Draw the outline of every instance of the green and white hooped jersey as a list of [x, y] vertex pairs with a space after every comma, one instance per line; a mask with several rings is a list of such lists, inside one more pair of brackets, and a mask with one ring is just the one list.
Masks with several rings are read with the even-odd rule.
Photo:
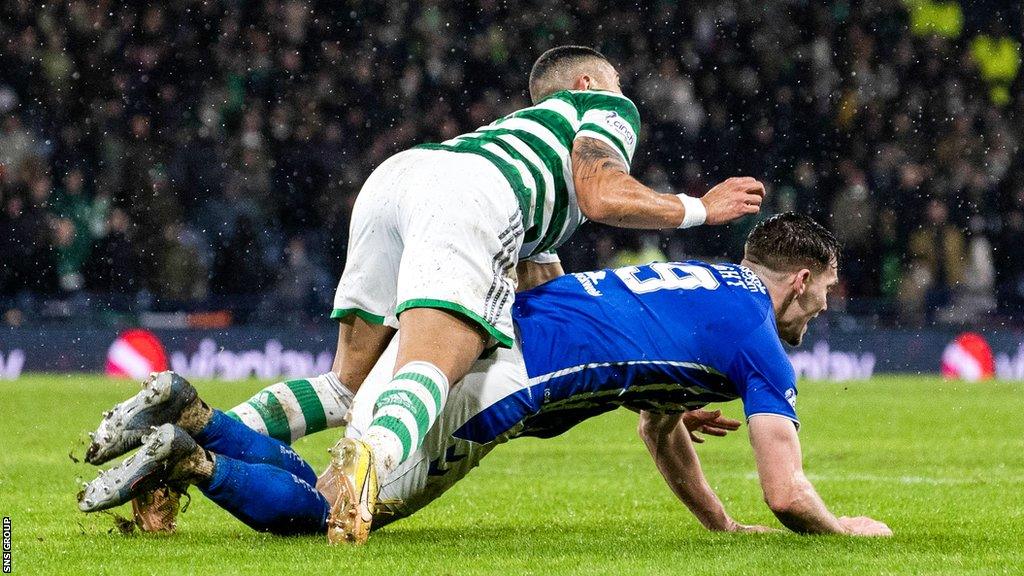
[[572, 174], [571, 153], [573, 142], [579, 136], [594, 138], [607, 144], [621, 155], [628, 168], [631, 164], [640, 130], [639, 112], [631, 100], [620, 94], [604, 91], [558, 91], [535, 105], [515, 112], [477, 130], [437, 144], [426, 144], [419, 147], [477, 154], [487, 159], [500, 170], [516, 193], [526, 230], [520, 259], [552, 251], [566, 241], [584, 220], [577, 203]]

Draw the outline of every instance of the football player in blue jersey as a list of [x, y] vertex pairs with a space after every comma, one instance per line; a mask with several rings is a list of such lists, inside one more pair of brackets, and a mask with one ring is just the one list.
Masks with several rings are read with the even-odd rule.
[[[782, 524], [796, 532], [888, 536], [893, 532], [884, 524], [867, 517], [835, 517], [803, 474], [796, 410], [796, 376], [781, 344], [799, 345], [811, 319], [826, 309], [828, 291], [837, 283], [838, 245], [832, 234], [806, 216], [788, 213], [763, 221], [749, 234], [742, 264], [712, 264], [696, 261], [654, 264], [563, 276], [517, 296], [514, 311], [518, 337], [512, 349], [498, 349], [480, 361], [450, 396], [435, 427], [426, 433], [422, 446], [381, 482], [372, 521], [375, 528], [415, 512], [459, 481], [496, 445], [521, 436], [552, 437], [597, 414], [624, 407], [640, 412], [639, 433], [671, 489], [707, 529], [719, 531], [763, 531], [769, 528], [743, 525], [731, 519], [704, 477], [694, 446], [696, 429], [720, 435], [740, 424], [700, 408], [715, 402], [742, 400], [765, 500]], [[130, 431], [109, 442], [120, 454], [142, 443], [141, 452], [89, 483], [79, 506], [85, 512], [109, 508], [162, 484], [195, 484], [209, 497], [254, 529], [286, 534], [326, 531], [331, 542], [351, 539], [337, 505], [369, 463], [342, 449], [365, 433], [379, 395], [386, 393], [396, 349], [393, 344], [356, 394], [345, 436], [332, 450], [332, 462], [320, 478], [290, 448], [203, 404], [189, 384], [173, 373], [160, 374], [134, 398], [116, 407], [134, 423], [118, 428]], [[160, 426], [145, 439], [141, 434], [152, 426]], [[396, 400], [413, 403], [419, 400], [408, 396]]]

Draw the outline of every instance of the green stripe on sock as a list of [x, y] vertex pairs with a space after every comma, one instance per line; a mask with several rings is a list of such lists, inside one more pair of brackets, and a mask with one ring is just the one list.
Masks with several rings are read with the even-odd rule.
[[325, 411], [316, 391], [308, 380], [303, 379], [284, 382], [286, 386], [292, 391], [298, 402], [305, 421], [305, 436], [318, 432], [327, 428]]
[[286, 413], [276, 396], [271, 392], [263, 390], [246, 403], [254, 408], [263, 420], [268, 432], [268, 435], [283, 442], [291, 444], [291, 435]]
[[429, 427], [429, 415], [427, 407], [417, 395], [410, 391], [399, 389], [393, 389], [386, 392], [380, 397], [375, 405], [375, 412], [385, 406], [390, 405], [394, 405], [399, 406], [411, 413], [416, 421], [421, 443]]
[[402, 379], [411, 380], [420, 383], [429, 391], [433, 398], [437, 409], [435, 413], [439, 415], [441, 407], [441, 396], [439, 386], [433, 380], [426, 376], [418, 373], [410, 372], [405, 372], [394, 377], [393, 381]]
[[225, 412], [225, 415], [239, 422], [241, 422], [241, 417], [236, 414], [232, 409], [231, 411], [229, 411]]
[[400, 461], [404, 461], [409, 455], [411, 446], [411, 436], [406, 426], [400, 419], [393, 416], [385, 415], [374, 418], [370, 427], [379, 426], [391, 431], [398, 437], [402, 444], [403, 448], [403, 454]]

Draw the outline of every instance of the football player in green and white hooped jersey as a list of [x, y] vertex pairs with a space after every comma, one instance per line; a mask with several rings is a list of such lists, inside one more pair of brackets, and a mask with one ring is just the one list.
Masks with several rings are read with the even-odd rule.
[[618, 154], [618, 158], [627, 166], [631, 165], [640, 129], [639, 113], [631, 100], [618, 92], [591, 90], [583, 91], [563, 90], [546, 97], [533, 106], [517, 111], [475, 131], [438, 144], [424, 144], [418, 148], [449, 150], [481, 155], [500, 169], [515, 191], [526, 230], [519, 256], [524, 259], [552, 251], [566, 240], [582, 222], [584, 217], [576, 200], [570, 154], [576, 137], [596, 138]]
[[563, 274], [555, 251], [585, 219], [621, 227], [655, 229], [724, 223], [759, 210], [765, 187], [751, 177], [731, 178], [710, 189], [703, 198], [656, 193], [629, 175], [641, 128], [636, 106], [621, 93], [618, 74], [603, 55], [587, 47], [565, 46], [546, 51], [532, 67], [529, 88], [534, 105], [443, 143], [422, 145], [389, 158], [368, 177], [354, 206], [346, 267], [338, 285], [332, 316], [340, 321], [338, 349], [331, 374], [275, 385], [232, 412], [259, 430], [261, 421], [281, 436], [300, 435], [317, 427], [342, 425], [355, 392], [401, 326], [394, 378], [375, 402], [372, 422], [361, 440], [344, 439], [334, 448], [335, 466], [346, 478], [346, 488], [333, 507], [334, 525], [343, 524], [347, 540], [364, 541], [372, 519], [378, 476], [384, 476], [415, 452], [445, 404], [450, 383], [459, 382], [490, 343], [509, 348], [514, 336], [510, 312], [515, 291]]

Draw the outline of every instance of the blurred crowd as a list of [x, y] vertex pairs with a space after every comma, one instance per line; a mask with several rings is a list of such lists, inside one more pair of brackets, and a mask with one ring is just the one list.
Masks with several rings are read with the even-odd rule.
[[[1024, 319], [1024, 181], [1020, 52], [1022, 13], [1019, 3], [975, 1], [967, 11], [954, 1], [908, 0], [829, 1], [767, 0], [613, 3], [492, 0], [406, 2], [291, 0], [177, 0], [166, 3], [59, 0], [44, 5], [26, 0], [0, 0], [0, 314], [11, 324], [41, 319], [231, 309], [239, 322], [325, 317], [344, 261], [349, 213], [363, 178], [388, 155], [418, 143], [443, 140], [529, 104], [525, 84], [531, 63], [545, 48], [571, 42], [600, 48], [621, 71], [624, 89], [640, 108], [644, 128], [632, 173], [660, 191], [698, 194], [731, 175], [753, 175], [769, 185], [765, 212], [807, 211], [834, 230], [845, 245], [841, 289], [834, 306], [852, 316], [891, 325]], [[568, 271], [668, 258], [736, 258], [754, 218], [730, 227], [640, 234], [589, 224], [560, 253]]]

